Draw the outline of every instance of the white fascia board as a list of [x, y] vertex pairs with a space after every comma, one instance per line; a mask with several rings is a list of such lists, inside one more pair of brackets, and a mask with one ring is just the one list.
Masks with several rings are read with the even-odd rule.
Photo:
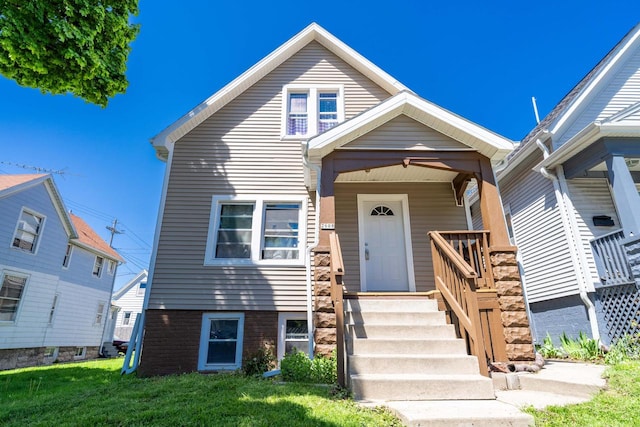
[[561, 117], [557, 119], [553, 127], [550, 127], [551, 132], [556, 135], [561, 135], [566, 129], [573, 122], [572, 118], [576, 115], [588, 105], [593, 97], [597, 95], [598, 89], [607, 79], [610, 76], [619, 68], [624, 61], [623, 58], [630, 52], [637, 48], [638, 41], [640, 40], [640, 26], [637, 26], [634, 33], [632, 34], [624, 45], [620, 46], [619, 50], [589, 83], [582, 91]]
[[640, 137], [640, 123], [636, 124], [632, 124], [621, 122], [606, 122], [602, 123], [597, 121], [591, 123], [584, 128], [570, 139], [558, 149], [537, 165], [534, 167], [538, 171], [540, 167], [553, 168], [563, 163], [581, 151], [587, 148], [602, 138], [607, 137]]
[[[412, 93], [404, 91], [353, 118], [309, 140], [310, 157], [314, 159], [321, 158], [360, 136], [402, 114], [412, 118], [439, 132], [443, 133], [480, 152], [493, 160], [500, 160], [513, 150], [514, 146], [513, 142], [423, 99]], [[452, 129], [463, 132], [463, 138], [453, 135]]]
[[135, 285], [148, 277], [148, 270], [144, 269], [135, 276], [135, 277], [113, 294], [112, 299], [116, 300], [122, 297], [129, 290]]
[[176, 141], [205, 120], [252, 85], [272, 71], [300, 50], [314, 39], [393, 95], [394, 94], [407, 88], [391, 76], [379, 68], [315, 23], [312, 23], [292, 38], [250, 68], [203, 102], [151, 139], [152, 144], [161, 158], [166, 159], [168, 143], [172, 143]]
[[67, 233], [68, 238], [72, 239], [78, 237], [77, 232], [69, 216], [68, 212], [55, 183], [52, 178], [48, 176], [45, 182], [45, 187], [54, 205], [56, 211]]
[[94, 254], [102, 257], [109, 260], [122, 263], [126, 263], [123, 259], [122, 261], [107, 253], [85, 244], [76, 239], [70, 239], [70, 243]]

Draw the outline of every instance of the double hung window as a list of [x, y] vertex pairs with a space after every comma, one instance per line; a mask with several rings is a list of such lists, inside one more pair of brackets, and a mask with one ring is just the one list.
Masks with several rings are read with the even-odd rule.
[[198, 370], [218, 370], [237, 369], [241, 367], [241, 361], [243, 341], [244, 313], [204, 313], [201, 332], [200, 348]]
[[279, 313], [278, 355], [278, 360], [280, 360], [286, 355], [296, 351], [302, 352], [308, 355], [309, 351], [309, 335], [307, 321], [306, 317], [304, 313]]
[[96, 277], [100, 277], [102, 272], [104, 262], [104, 258], [97, 256], [96, 256], [95, 260], [92, 274]]
[[293, 198], [289, 197], [269, 199], [258, 198], [214, 197], [213, 200], [205, 264], [266, 263], [301, 263], [301, 246], [304, 241], [304, 197]]
[[3, 273], [2, 280], [0, 287], [0, 322], [14, 322], [17, 316], [18, 310], [27, 280], [27, 276], [16, 275], [8, 273]]
[[26, 210], [22, 210], [14, 236], [12, 243], [12, 247], [21, 249], [27, 252], [35, 253], [36, 251], [37, 245], [44, 221], [44, 217], [35, 214]]
[[283, 132], [284, 137], [309, 137], [330, 129], [344, 119], [344, 110], [342, 102], [342, 87], [318, 86], [308, 87], [296, 85], [289, 85], [284, 87], [283, 92], [285, 101], [283, 115], [284, 119]]

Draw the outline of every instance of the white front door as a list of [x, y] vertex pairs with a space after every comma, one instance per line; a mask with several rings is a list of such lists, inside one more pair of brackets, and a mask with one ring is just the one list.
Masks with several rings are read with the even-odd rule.
[[361, 283], [361, 290], [370, 292], [385, 291], [406, 292], [415, 290], [412, 265], [408, 232], [408, 215], [406, 215], [406, 195], [358, 195], [359, 214]]

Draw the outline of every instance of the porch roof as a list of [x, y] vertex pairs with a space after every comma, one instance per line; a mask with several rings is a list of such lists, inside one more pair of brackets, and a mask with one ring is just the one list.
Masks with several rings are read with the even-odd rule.
[[[467, 146], [471, 150], [479, 152], [494, 162], [500, 162], [515, 147], [513, 142], [476, 124], [407, 91], [402, 91], [359, 115], [338, 125], [323, 133], [307, 140], [309, 160], [314, 163], [319, 164], [322, 158], [337, 149], [343, 148], [352, 141], [379, 127], [400, 115], [405, 115], [446, 136]], [[397, 150], [398, 148], [391, 144], [386, 149]]]

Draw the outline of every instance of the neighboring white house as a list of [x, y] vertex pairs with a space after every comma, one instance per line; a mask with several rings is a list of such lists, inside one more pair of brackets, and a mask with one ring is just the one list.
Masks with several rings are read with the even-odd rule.
[[498, 176], [499, 184], [511, 235], [519, 249], [526, 280], [526, 288], [534, 333], [539, 342], [548, 333], [555, 339], [564, 332], [575, 337], [581, 331], [607, 343], [626, 334], [637, 333], [638, 313], [640, 309], [640, 242], [640, 198], [637, 193], [640, 188], [640, 24], [633, 29], [590, 71], [524, 139]]
[[133, 327], [138, 316], [142, 310], [146, 289], [148, 273], [146, 269], [138, 273], [134, 278], [113, 294], [112, 301], [112, 305], [118, 307], [113, 338], [115, 340], [129, 341]]
[[99, 353], [117, 267], [123, 259], [80, 218], [67, 212], [51, 175], [0, 175], [0, 279], [0, 370], [63, 361], [97, 357]]

